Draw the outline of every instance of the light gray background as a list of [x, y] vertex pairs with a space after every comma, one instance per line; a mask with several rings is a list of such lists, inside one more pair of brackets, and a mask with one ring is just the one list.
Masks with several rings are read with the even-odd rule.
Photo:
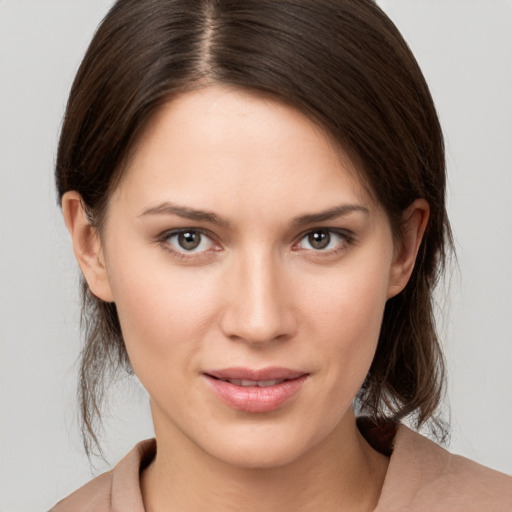
[[[90, 468], [81, 450], [75, 414], [76, 359], [79, 351], [77, 269], [55, 198], [52, 175], [58, 131], [72, 78], [95, 28], [112, 2], [108, 0], [0, 0], [0, 512], [42, 511], [92, 477]], [[454, 273], [448, 296], [449, 312], [443, 323], [449, 370], [449, 399], [453, 427], [451, 450], [512, 474], [512, 239], [512, 213], [509, 206], [512, 187], [512, 2], [508, 0], [380, 0], [381, 5], [396, 23], [415, 53], [431, 87], [445, 131], [449, 165], [449, 207], [458, 251], [460, 274]], [[152, 435], [147, 399], [142, 388], [128, 381], [120, 383], [107, 418], [106, 453], [113, 464], [138, 441]], [[98, 472], [107, 467], [98, 462]]]

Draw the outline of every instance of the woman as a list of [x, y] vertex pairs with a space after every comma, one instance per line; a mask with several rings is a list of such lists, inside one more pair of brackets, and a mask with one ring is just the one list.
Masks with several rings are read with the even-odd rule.
[[445, 183], [443, 139], [431, 97], [416, 62], [394, 26], [371, 1], [267, 2], [118, 0], [98, 30], [74, 82], [62, 131], [56, 172], [60, 201], [84, 280], [84, 316], [88, 321], [81, 371], [82, 408], [87, 450], [96, 442], [94, 427], [104, 373], [109, 366], [134, 371], [149, 393], [156, 439], [139, 444], [112, 472], [104, 474], [58, 504], [53, 510], [342, 510], [509, 510], [512, 504], [512, 479], [449, 453], [399, 423], [411, 416], [417, 428], [429, 424], [441, 437], [445, 430], [437, 415], [443, 387], [443, 364], [432, 315], [432, 292], [451, 242], [444, 201]]

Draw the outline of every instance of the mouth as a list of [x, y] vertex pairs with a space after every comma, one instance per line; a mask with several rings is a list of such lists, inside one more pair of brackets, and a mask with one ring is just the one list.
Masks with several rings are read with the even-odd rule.
[[250, 413], [261, 413], [268, 412], [278, 409], [287, 403], [299, 393], [310, 374], [285, 368], [268, 368], [260, 370], [254, 370], [243, 368], [230, 368], [226, 369], [206, 372], [203, 375], [210, 387], [221, 401], [231, 408]]
[[233, 379], [226, 378], [228, 379], [216, 379], [221, 381], [228, 382], [236, 386], [247, 387], [267, 387], [274, 386], [280, 384], [289, 379], [283, 379], [263, 380], [259, 381], [255, 380]]

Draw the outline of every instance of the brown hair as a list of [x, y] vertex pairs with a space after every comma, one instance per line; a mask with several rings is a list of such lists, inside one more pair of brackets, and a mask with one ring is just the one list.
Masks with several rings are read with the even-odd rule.
[[[292, 105], [317, 122], [345, 150], [355, 157], [364, 183], [388, 215], [393, 230], [399, 237], [401, 213], [417, 198], [425, 198], [432, 214], [407, 288], [387, 302], [376, 355], [358, 398], [360, 409], [377, 420], [413, 417], [417, 428], [426, 423], [442, 428], [436, 414], [443, 392], [444, 366], [434, 322], [432, 293], [452, 244], [445, 204], [445, 164], [442, 132], [429, 90], [414, 57], [395, 26], [372, 0], [143, 0], [118, 0], [100, 25], [90, 45], [72, 87], [62, 129], [56, 165], [56, 182], [60, 199], [67, 190], [79, 191], [93, 225], [100, 230], [109, 195], [120, 179], [128, 156], [151, 117], [177, 93], [215, 82], [271, 94]], [[86, 341], [82, 352], [79, 389], [85, 450], [99, 445], [95, 430], [104, 395], [105, 376], [113, 377], [119, 370], [131, 371], [114, 303], [105, 303], [93, 295], [83, 281], [83, 323]]]

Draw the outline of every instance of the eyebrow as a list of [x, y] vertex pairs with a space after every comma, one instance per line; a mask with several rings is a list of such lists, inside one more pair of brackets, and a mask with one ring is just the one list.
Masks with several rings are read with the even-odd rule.
[[[208, 222], [229, 228], [231, 225], [227, 220], [209, 211], [199, 210], [179, 205], [169, 202], [163, 202], [161, 204], [147, 208], [138, 217], [153, 215], [176, 215], [188, 219]], [[344, 216], [354, 212], [361, 212], [369, 216], [369, 210], [365, 206], [354, 204], [344, 204], [317, 213], [307, 214], [299, 216], [292, 220], [291, 225], [296, 226], [318, 223]]]
[[145, 209], [139, 217], [143, 216], [163, 214], [168, 215], [174, 215], [193, 220], [204, 221], [219, 225], [226, 227], [230, 227], [230, 223], [226, 220], [211, 212], [200, 210], [178, 205], [169, 202], [165, 202], [155, 206]]
[[318, 223], [338, 218], [339, 217], [345, 216], [353, 212], [361, 212], [369, 216], [369, 209], [361, 205], [353, 204], [344, 204], [339, 206], [328, 209], [321, 212], [303, 215], [294, 219], [291, 224], [295, 226]]

